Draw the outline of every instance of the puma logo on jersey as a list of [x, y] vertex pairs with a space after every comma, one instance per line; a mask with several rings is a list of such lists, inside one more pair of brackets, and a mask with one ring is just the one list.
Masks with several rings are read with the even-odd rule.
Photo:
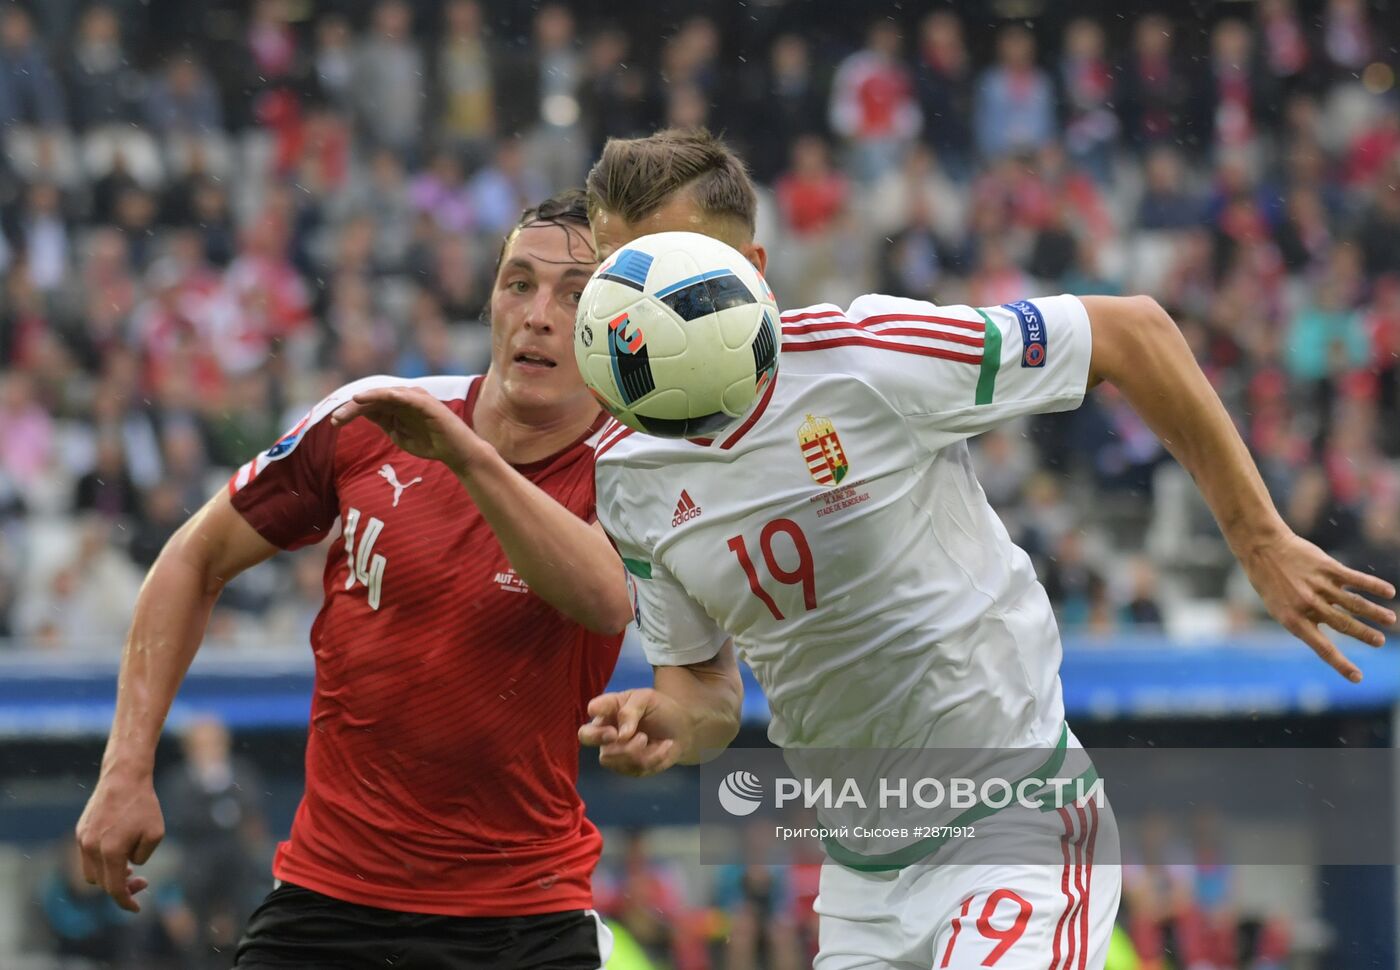
[[403, 492], [411, 486], [422, 482], [421, 476], [401, 484], [392, 465], [385, 463], [377, 474], [386, 480], [394, 490], [393, 507], [397, 507]]
[[683, 489], [674, 513], [672, 523], [673, 528], [678, 526], [692, 519], [699, 517], [702, 513], [701, 507], [692, 500], [687, 491]]

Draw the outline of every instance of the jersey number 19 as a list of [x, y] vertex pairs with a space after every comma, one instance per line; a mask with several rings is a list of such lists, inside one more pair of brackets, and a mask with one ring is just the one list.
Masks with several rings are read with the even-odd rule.
[[[809, 611], [817, 607], [813, 558], [806, 537], [797, 523], [788, 518], [778, 518], [767, 523], [760, 532], [759, 545], [765, 565], [773, 578], [784, 585], [801, 585], [805, 609]], [[728, 539], [728, 548], [734, 552], [746, 576], [751, 591], [767, 608], [776, 620], [784, 620], [784, 615], [772, 597], [760, 583], [755, 566], [743, 536], [739, 535]], [[774, 550], [774, 540], [778, 533], [786, 534], [797, 555], [797, 568], [789, 570], [778, 563]]]

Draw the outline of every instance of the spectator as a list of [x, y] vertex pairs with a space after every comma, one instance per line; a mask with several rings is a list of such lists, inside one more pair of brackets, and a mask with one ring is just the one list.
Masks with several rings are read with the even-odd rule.
[[1119, 112], [1129, 139], [1140, 149], [1157, 144], [1180, 144], [1182, 131], [1182, 113], [1187, 103], [1189, 87], [1176, 62], [1173, 48], [1174, 32], [1171, 23], [1163, 15], [1152, 13], [1140, 17], [1135, 26], [1132, 52], [1122, 72], [1118, 98]]
[[1354, 309], [1356, 282], [1350, 271], [1345, 253], [1339, 253], [1333, 260], [1328, 272], [1320, 279], [1302, 308], [1294, 315], [1287, 332], [1286, 362], [1292, 377], [1301, 382], [1320, 381], [1340, 368], [1347, 369], [1363, 366], [1369, 358], [1369, 344], [1361, 321]]
[[1174, 230], [1183, 229], [1199, 224], [1203, 212], [1200, 200], [1192, 196], [1186, 188], [1180, 155], [1174, 148], [1164, 145], [1152, 147], [1147, 156], [1145, 167], [1145, 189], [1139, 204], [1137, 219], [1138, 226], [1145, 230]]
[[164, 137], [197, 138], [221, 131], [223, 122], [220, 98], [212, 82], [192, 53], [183, 53], [170, 57], [161, 75], [151, 83], [146, 102], [146, 121], [155, 133]]
[[263, 889], [267, 836], [261, 806], [262, 788], [252, 767], [234, 755], [228, 730], [220, 721], [208, 717], [186, 726], [181, 741], [183, 760], [163, 778], [162, 803], [170, 837], [180, 848], [179, 870], [174, 880], [197, 932], [184, 953], [188, 967], [223, 967]]
[[909, 221], [913, 211], [917, 208], [937, 233], [944, 238], [953, 238], [961, 231], [965, 217], [963, 200], [957, 186], [948, 178], [934, 153], [923, 144], [914, 144], [906, 154], [900, 168], [885, 175], [869, 192], [861, 209], [875, 232], [888, 233], [897, 230]]
[[1002, 28], [997, 37], [997, 66], [989, 69], [979, 78], [975, 114], [977, 147], [984, 158], [995, 160], [1019, 151], [1039, 149], [1054, 137], [1055, 97], [1049, 78], [1035, 65], [1035, 41], [1031, 32], [1020, 26]]
[[1218, 152], [1249, 147], [1269, 120], [1269, 105], [1259, 98], [1253, 48], [1253, 37], [1247, 25], [1236, 19], [1226, 19], [1217, 24], [1211, 34], [1211, 55], [1207, 70], [1200, 73], [1197, 83], [1203, 86], [1192, 98], [1198, 112], [1194, 127], [1202, 145], [1208, 145]]
[[719, 871], [715, 889], [715, 905], [728, 916], [729, 928], [724, 964], [730, 970], [757, 970], [764, 967], [773, 970], [797, 970], [802, 961], [795, 925], [789, 917], [791, 910], [788, 866], [768, 864], [771, 825], [755, 822], [744, 829], [744, 863], [726, 865]]
[[799, 237], [828, 232], [846, 204], [848, 189], [845, 177], [832, 168], [826, 143], [818, 135], [805, 135], [793, 144], [791, 169], [778, 179], [775, 187], [778, 204], [782, 212], [786, 229]]
[[24, 261], [30, 281], [39, 292], [46, 295], [53, 293], [65, 284], [69, 270], [69, 237], [66, 219], [62, 210], [62, 200], [58, 187], [52, 183], [38, 182], [31, 186], [26, 198], [21, 230], [24, 241]]
[[444, 9], [445, 34], [437, 53], [437, 83], [441, 112], [439, 124], [443, 141], [472, 159], [484, 157], [496, 128], [494, 109], [496, 99], [492, 58], [483, 32], [481, 6], [476, 0], [449, 0]]
[[139, 109], [144, 79], [131, 65], [122, 41], [120, 23], [115, 11], [109, 6], [98, 3], [83, 12], [68, 70], [68, 89], [72, 96], [74, 127], [81, 132], [130, 126], [140, 119]]
[[313, 73], [318, 90], [329, 102], [343, 109], [352, 109], [356, 57], [350, 25], [342, 15], [330, 11], [317, 21], [315, 48], [313, 56]]
[[922, 122], [919, 106], [913, 94], [912, 79], [900, 60], [901, 39], [898, 27], [891, 20], [879, 19], [870, 26], [864, 48], [846, 58], [838, 67], [832, 82], [830, 113], [831, 128], [847, 145], [854, 174], [863, 183], [873, 182], [896, 165], [900, 154], [919, 132]]
[[719, 98], [721, 94], [721, 68], [719, 63], [720, 45], [718, 30], [711, 19], [702, 14], [688, 19], [664, 45], [662, 51], [661, 77], [664, 83], [671, 88], [692, 86], [700, 91], [705, 101]]
[[[476, 359], [469, 364], [460, 353], [460, 348], [454, 344], [453, 335], [441, 307], [430, 293], [420, 290], [415, 298], [410, 327], [410, 342], [400, 355], [393, 368], [395, 374], [409, 379], [434, 375], [476, 372]], [[478, 353], [485, 348], [477, 348]]]
[[920, 25], [920, 48], [915, 77], [916, 89], [923, 117], [926, 142], [934, 149], [944, 170], [959, 182], [966, 181], [972, 173], [973, 117], [974, 91], [971, 60], [965, 45], [961, 23], [956, 14], [949, 11], [937, 11], [927, 15]]
[[1373, 34], [1369, 23], [1365, 4], [1360, 0], [1328, 0], [1323, 22], [1324, 49], [1335, 73], [1341, 76], [1355, 76], [1371, 61], [1373, 47]]
[[[1365, 274], [1372, 276], [1383, 274], [1400, 274], [1400, 184], [1390, 184], [1383, 182], [1377, 185], [1373, 200], [1358, 232], [1358, 242], [1363, 254]], [[1400, 171], [1400, 162], [1393, 166]]]
[[1152, 561], [1144, 556], [1135, 556], [1130, 563], [1128, 587], [1126, 601], [1122, 611], [1125, 624], [1137, 629], [1154, 629], [1160, 631], [1163, 625], [1163, 612], [1159, 602], [1158, 576]]
[[441, 150], [433, 156], [430, 167], [413, 179], [408, 190], [408, 199], [418, 212], [430, 215], [441, 230], [453, 233], [464, 233], [474, 228], [477, 216], [472, 192], [465, 182], [460, 157], [454, 150]]
[[1257, 27], [1265, 70], [1271, 81], [1270, 90], [1274, 97], [1286, 97], [1299, 89], [1306, 79], [1312, 56], [1307, 36], [1293, 0], [1262, 0], [1257, 9]]
[[48, 470], [54, 444], [53, 423], [47, 411], [36, 398], [32, 378], [22, 371], [14, 370], [6, 373], [0, 385], [0, 426], [5, 429], [0, 438], [0, 473], [23, 493], [38, 488]]
[[1102, 184], [1111, 181], [1113, 154], [1119, 131], [1119, 121], [1112, 109], [1114, 93], [1113, 71], [1106, 57], [1104, 32], [1096, 20], [1081, 17], [1071, 22], [1066, 31], [1059, 78], [1065, 112], [1064, 144], [1070, 158], [1089, 172]]
[[39, 42], [35, 38], [32, 20], [27, 12], [17, 4], [10, 4], [0, 14], [0, 127], [21, 126], [51, 130], [63, 125], [65, 118], [62, 89]]
[[1294, 274], [1314, 271], [1327, 263], [1331, 254], [1334, 241], [1326, 210], [1319, 194], [1306, 188], [1298, 188], [1289, 194], [1286, 204], [1285, 215], [1275, 231], [1275, 240], [1285, 267]]
[[78, 480], [73, 499], [73, 510], [77, 513], [92, 513], [120, 523], [135, 517], [140, 510], [140, 500], [136, 486], [128, 470], [124, 447], [120, 432], [109, 430], [99, 435], [94, 468]]
[[581, 100], [586, 68], [580, 47], [573, 13], [564, 3], [552, 2], [540, 7], [533, 21], [534, 44], [531, 85], [536, 94], [536, 105], [530, 124], [528, 165], [542, 173], [549, 185], [568, 185], [580, 182], [590, 160], [585, 157], [586, 145], [583, 136]]
[[1044, 585], [1062, 627], [1070, 630], [1086, 628], [1090, 625], [1096, 603], [1101, 597], [1104, 584], [1101, 574], [1088, 560], [1082, 533], [1073, 529], [1061, 537], [1048, 562]]
[[351, 89], [359, 124], [373, 145], [391, 148], [405, 157], [412, 157], [422, 129], [424, 89], [424, 63], [422, 54], [411, 38], [412, 10], [406, 0], [380, 0], [373, 9], [370, 36], [359, 44]]
[[1036, 233], [1025, 267], [1030, 273], [1053, 289], [1061, 286], [1064, 279], [1075, 264], [1078, 256], [1078, 242], [1068, 223], [1068, 215], [1063, 204], [1052, 205], [1050, 218]]
[[627, 62], [631, 41], [626, 32], [620, 29], [606, 28], [594, 36], [588, 48], [589, 71], [591, 82], [587, 90], [587, 115], [591, 120], [591, 154], [596, 156], [608, 136], [631, 137], [642, 134], [648, 129], [652, 112], [647, 81], [641, 71], [629, 70]]
[[127, 966], [134, 953], [136, 940], [131, 916], [122, 911], [99, 886], [90, 885], [84, 877], [81, 856], [74, 839], [63, 839], [56, 866], [50, 870], [37, 887], [38, 907], [45, 929], [53, 940], [53, 953], [61, 957], [100, 961], [107, 966]]
[[519, 138], [505, 138], [497, 144], [493, 161], [473, 175], [467, 188], [478, 230], [489, 238], [501, 238], [518, 220], [521, 212], [536, 200], [548, 195], [543, 177], [529, 166], [523, 143]]
[[1345, 163], [1347, 185], [1356, 188], [1367, 189], [1374, 186], [1384, 189], [1384, 185], [1377, 185], [1387, 168], [1400, 158], [1400, 110], [1382, 110], [1371, 123], [1361, 131], [1348, 147]]
[[298, 69], [298, 36], [289, 22], [289, 6], [286, 0], [253, 0], [246, 36], [246, 48], [249, 66], [254, 73], [259, 85], [267, 86], [293, 77]]
[[309, 321], [309, 300], [305, 282], [289, 259], [289, 229], [284, 218], [271, 210], [256, 218], [243, 234], [242, 251], [226, 271], [218, 321], [212, 325], [215, 348], [224, 368], [236, 372], [254, 367], [266, 360], [272, 343], [297, 335]]
[[126, 630], [140, 579], [125, 556], [112, 545], [113, 527], [101, 518], [88, 518], [73, 529], [75, 546], [71, 554], [50, 574], [37, 580], [19, 604], [17, 622], [20, 634], [38, 646], [52, 650], [108, 648]]
[[773, 42], [765, 68], [753, 77], [741, 100], [746, 126], [745, 139], [750, 147], [747, 156], [755, 177], [766, 183], [772, 182], [788, 163], [791, 143], [803, 135], [824, 133], [827, 128], [825, 99], [814, 72], [808, 41], [797, 33], [782, 34]]

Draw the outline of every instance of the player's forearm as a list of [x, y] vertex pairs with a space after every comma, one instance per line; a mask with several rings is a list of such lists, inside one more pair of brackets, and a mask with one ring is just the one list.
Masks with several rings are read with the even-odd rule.
[[517, 575], [541, 598], [575, 621], [596, 632], [619, 633], [632, 618], [631, 604], [621, 560], [603, 533], [581, 519], [519, 473], [493, 451], [489, 449], [456, 474], [492, 528]]
[[675, 701], [685, 725], [676, 734], [679, 749], [677, 763], [696, 764], [713, 759], [733, 741], [740, 727], [743, 690], [732, 646], [727, 643], [718, 656], [708, 663], [678, 667], [657, 667], [655, 673], [655, 689]]
[[102, 766], [103, 772], [122, 771], [148, 776], [153, 769], [155, 752], [168, 712], [200, 644], [222, 582], [210, 578], [202, 565], [190, 559], [176, 537], [156, 562], [141, 589], [121, 661], [115, 715]]
[[1198, 365], [1174, 322], [1156, 302], [1143, 297], [1113, 304], [1103, 298], [1085, 298], [1093, 327], [1092, 380], [1103, 379], [1114, 385], [1178, 461], [1192, 475], [1236, 556], [1243, 556], [1260, 543], [1272, 541], [1288, 531], [1270, 497], [1251, 455], [1219, 398]]

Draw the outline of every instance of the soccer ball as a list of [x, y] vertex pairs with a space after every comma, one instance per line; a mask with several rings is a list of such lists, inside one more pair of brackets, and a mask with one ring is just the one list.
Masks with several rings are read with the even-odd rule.
[[777, 374], [779, 313], [773, 294], [759, 273], [738, 251], [711, 237], [691, 232], [664, 232], [638, 238], [615, 252], [597, 269], [584, 291], [575, 324], [574, 343], [578, 368], [591, 392], [618, 421], [640, 432], [667, 437], [705, 437], [714, 435], [743, 417]]

